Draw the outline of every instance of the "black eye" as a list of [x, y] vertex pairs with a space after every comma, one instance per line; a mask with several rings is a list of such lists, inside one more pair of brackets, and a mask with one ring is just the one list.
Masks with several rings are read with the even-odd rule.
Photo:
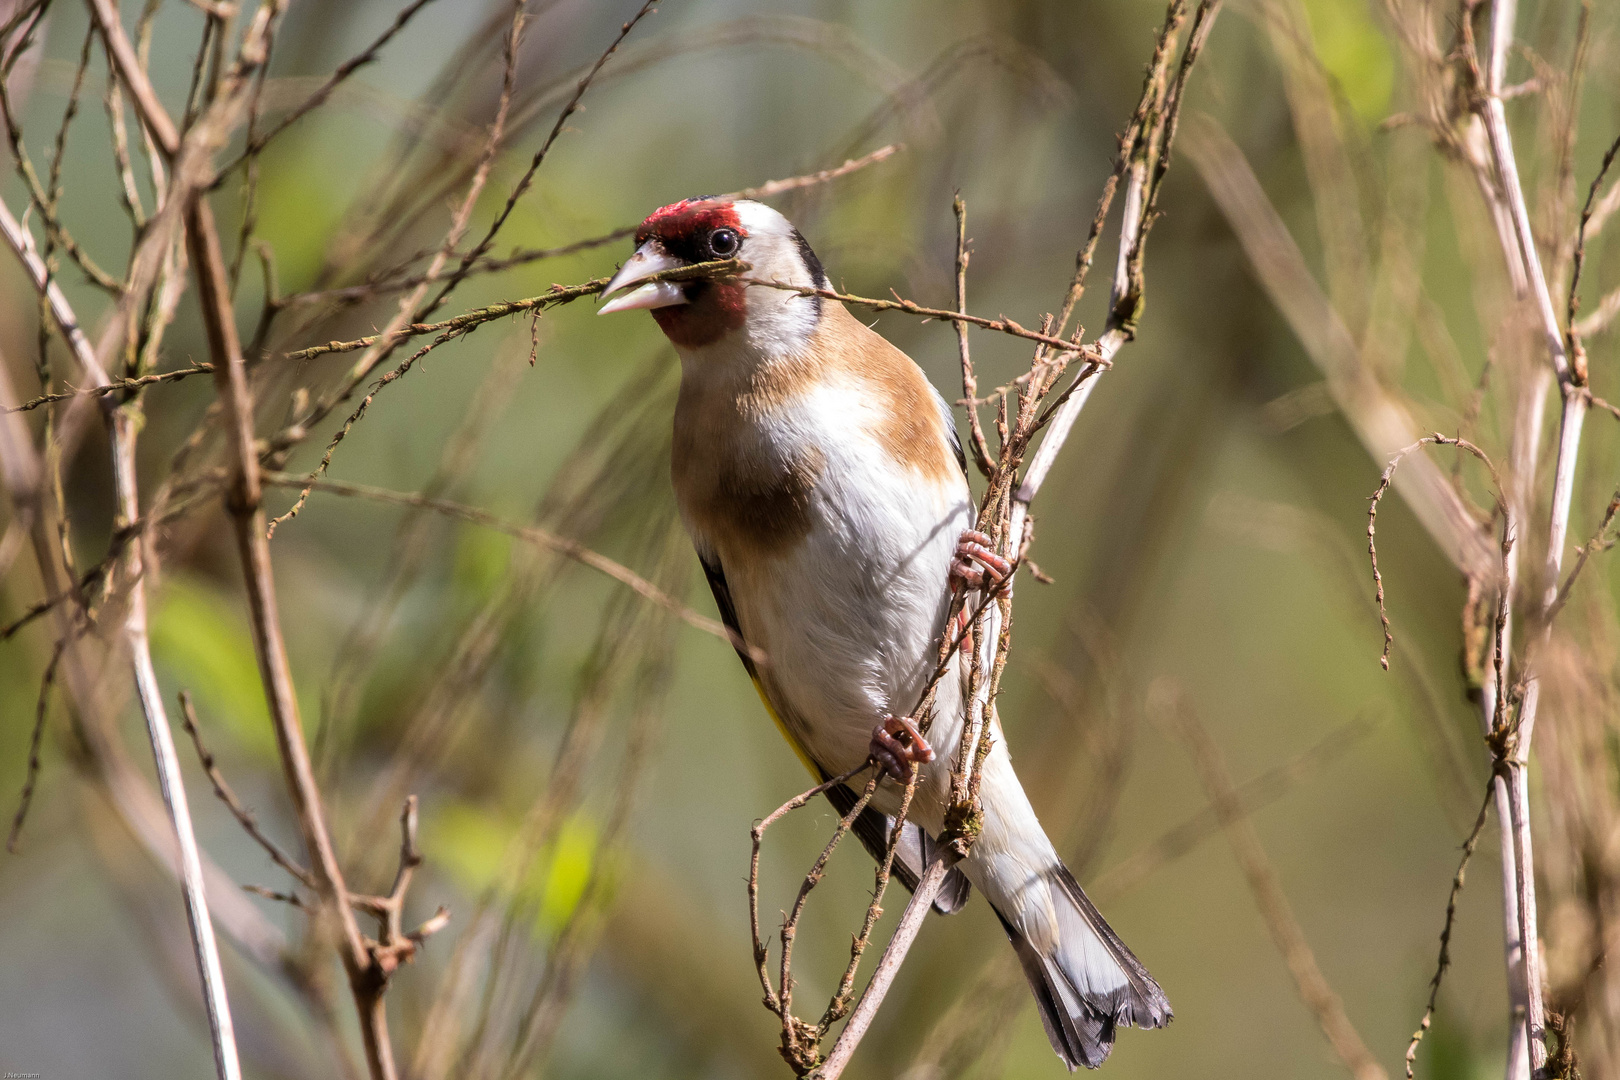
[[716, 257], [727, 258], [736, 253], [740, 246], [740, 237], [734, 230], [727, 228], [720, 228], [711, 233], [708, 242], [711, 251]]

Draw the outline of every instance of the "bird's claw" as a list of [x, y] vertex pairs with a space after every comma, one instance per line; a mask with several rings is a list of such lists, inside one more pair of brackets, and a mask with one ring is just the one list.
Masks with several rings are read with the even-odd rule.
[[905, 717], [888, 716], [873, 732], [869, 752], [870, 759], [878, 764], [889, 776], [902, 783], [909, 782], [911, 775], [911, 766], [925, 764], [934, 760], [934, 752], [913, 721]]
[[982, 532], [969, 529], [961, 534], [954, 553], [950, 569], [950, 578], [953, 589], [966, 590], [982, 588], [987, 582], [992, 585], [1000, 585], [1012, 571], [1011, 563], [991, 549], [991, 538]]

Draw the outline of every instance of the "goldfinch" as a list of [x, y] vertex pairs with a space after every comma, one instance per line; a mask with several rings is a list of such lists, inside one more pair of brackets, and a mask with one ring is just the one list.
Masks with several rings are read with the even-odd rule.
[[[971, 529], [974, 507], [951, 409], [912, 360], [834, 301], [737, 280], [649, 281], [658, 272], [715, 259], [742, 258], [758, 279], [826, 290], [829, 278], [804, 236], [776, 211], [757, 202], [696, 198], [660, 208], [638, 227], [633, 254], [606, 286], [600, 313], [647, 309], [678, 352], [682, 375], [674, 418], [672, 477], [679, 508], [725, 623], [751, 648], [740, 656], [771, 716], [813, 775], [823, 781], [873, 759], [887, 774], [854, 828], [869, 850], [881, 858], [911, 763], [920, 775], [896, 867], [903, 882], [913, 888], [942, 827], [949, 796], [951, 755], [962, 727], [968, 665], [958, 654], [939, 688], [930, 741], [948, 751], [937, 755], [906, 717], [934, 669], [953, 589], [977, 590], [1010, 570]], [[1062, 862], [1022, 789], [995, 718], [982, 781], [983, 829], [968, 858], [953, 871], [935, 906], [946, 914], [966, 902], [970, 882], [988, 898], [1017, 952], [1053, 1047], [1070, 1069], [1103, 1064], [1121, 1024], [1156, 1029], [1172, 1019], [1169, 1003], [1155, 980], [1109, 927]], [[855, 793], [843, 785], [828, 794], [842, 814], [854, 807]]]

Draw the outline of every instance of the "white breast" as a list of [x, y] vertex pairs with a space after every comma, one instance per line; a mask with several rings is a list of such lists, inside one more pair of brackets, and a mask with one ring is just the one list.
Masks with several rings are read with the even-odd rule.
[[719, 550], [744, 636], [767, 655], [759, 674], [767, 692], [810, 753], [826, 769], [839, 772], [865, 759], [873, 727], [887, 714], [905, 715], [912, 710], [936, 662], [935, 645], [949, 605], [948, 568], [958, 536], [971, 522], [967, 483], [943, 484], [897, 463], [871, 433], [878, 427], [870, 394], [859, 386], [830, 379], [760, 422], [760, 435], [785, 449], [815, 446], [824, 464], [811, 496], [809, 532], [789, 550], [765, 559], [732, 558]]

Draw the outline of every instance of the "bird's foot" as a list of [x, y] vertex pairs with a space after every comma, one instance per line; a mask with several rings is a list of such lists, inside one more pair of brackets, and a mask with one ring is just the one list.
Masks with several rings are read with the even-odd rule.
[[873, 730], [868, 756], [890, 776], [903, 784], [910, 780], [912, 765], [926, 764], [934, 759], [934, 751], [910, 718], [889, 716]]
[[987, 583], [993, 586], [1001, 584], [1012, 571], [1012, 564], [991, 549], [991, 537], [972, 529], [963, 531], [958, 541], [950, 566], [950, 581], [953, 589], [966, 590], [983, 588]]

